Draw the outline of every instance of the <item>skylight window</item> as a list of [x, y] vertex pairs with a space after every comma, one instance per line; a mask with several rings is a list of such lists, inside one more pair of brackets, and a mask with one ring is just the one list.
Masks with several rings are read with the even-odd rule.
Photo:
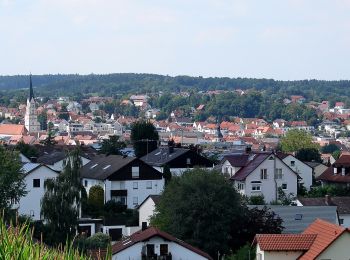
[[108, 165], [104, 167], [103, 170], [109, 169], [108, 168], [112, 165]]
[[99, 164], [94, 164], [94, 165], [89, 168], [91, 169], [95, 168], [95, 167]]
[[155, 155], [157, 156], [161, 154], [161, 152], [157, 152]]
[[295, 220], [302, 220], [303, 215], [301, 214], [296, 214], [295, 216]]

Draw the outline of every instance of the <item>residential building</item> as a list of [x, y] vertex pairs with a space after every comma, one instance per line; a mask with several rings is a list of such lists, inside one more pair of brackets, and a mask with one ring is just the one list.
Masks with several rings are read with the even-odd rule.
[[198, 167], [207, 169], [211, 169], [213, 167], [213, 163], [208, 159], [200, 154], [196, 151], [190, 149], [184, 148], [179, 148], [168, 146], [163, 146], [165, 147], [160, 147], [144, 156], [140, 159], [146, 163], [154, 167], [158, 171], [162, 172], [165, 165], [169, 167], [172, 174], [177, 175], [181, 175], [184, 171]]
[[298, 182], [301, 186], [302, 185], [309, 191], [313, 183], [313, 168], [307, 164], [308, 163], [303, 162], [292, 155], [290, 154], [281, 153], [277, 153], [277, 156], [287, 165], [295, 172], [299, 175], [300, 178]]
[[242, 195], [251, 196], [264, 196], [266, 202], [271, 202], [278, 199], [278, 188], [281, 188], [287, 194], [297, 195], [297, 187], [298, 175], [286, 164], [272, 152], [250, 152], [246, 154], [235, 154], [227, 156], [226, 155], [222, 162], [222, 173], [228, 175], [234, 186]]
[[159, 202], [160, 196], [161, 195], [150, 195], [140, 204], [138, 208], [139, 212], [139, 225], [140, 227], [145, 226], [149, 226], [150, 222], [150, 217], [152, 217], [154, 213], [155, 209], [155, 205]]
[[298, 206], [310, 206], [314, 207], [319, 206], [327, 206], [332, 207], [336, 206], [340, 225], [349, 228], [350, 226], [350, 197], [332, 197], [328, 195], [324, 196], [326, 197], [311, 198], [299, 197], [297, 202]]
[[316, 180], [321, 181], [322, 184], [337, 184], [346, 186], [350, 184], [350, 154], [345, 154], [343, 153], [338, 159], [319, 176]]
[[164, 187], [164, 179], [161, 173], [143, 161], [137, 158], [115, 155], [110, 155], [108, 156], [103, 155], [94, 157], [91, 161], [81, 168], [81, 172], [82, 182], [88, 193], [91, 187], [95, 185], [99, 185], [104, 188], [104, 198], [105, 202], [112, 200], [120, 202], [130, 208], [135, 208], [150, 195], [157, 195], [161, 193]]
[[300, 234], [257, 234], [252, 244], [256, 245], [256, 258], [259, 260], [280, 259], [287, 260], [307, 260], [316, 259], [320, 260], [331, 259], [348, 259], [350, 254], [350, 250], [349, 246], [350, 242], [350, 230], [320, 219], [317, 219]]
[[58, 176], [57, 172], [42, 164], [38, 163], [28, 163], [30, 162], [24, 164], [22, 168], [24, 176], [24, 180], [26, 187], [27, 194], [20, 198], [19, 202], [16, 206], [20, 215], [26, 215], [30, 217], [34, 220], [41, 220], [40, 214], [41, 208], [41, 200], [45, 193], [44, 182], [48, 179], [52, 179]]
[[162, 259], [166, 260], [170, 259], [177, 260], [183, 259], [194, 260], [213, 260], [208, 254], [173, 236], [154, 227], [151, 227], [144, 230], [137, 232], [123, 240], [119, 241], [112, 246], [112, 260], [123, 259], [121, 260], [133, 259], [137, 260], [146, 259]]

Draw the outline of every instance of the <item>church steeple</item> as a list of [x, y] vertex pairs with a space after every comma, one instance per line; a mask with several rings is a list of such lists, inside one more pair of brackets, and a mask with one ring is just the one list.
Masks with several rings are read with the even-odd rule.
[[32, 76], [30, 73], [30, 87], [29, 100], [32, 100], [34, 97], [34, 95], [32, 83]]

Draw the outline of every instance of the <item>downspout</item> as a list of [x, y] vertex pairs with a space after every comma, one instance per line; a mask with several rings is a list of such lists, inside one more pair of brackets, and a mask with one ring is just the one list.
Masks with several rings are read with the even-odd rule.
[[277, 203], [278, 197], [278, 191], [276, 177], [276, 155], [275, 151], [273, 152], [274, 158], [274, 174], [273, 172], [275, 187], [275, 199]]

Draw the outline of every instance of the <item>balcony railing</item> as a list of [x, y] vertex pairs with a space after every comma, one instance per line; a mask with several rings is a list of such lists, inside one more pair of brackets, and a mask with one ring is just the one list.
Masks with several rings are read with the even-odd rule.
[[157, 256], [159, 255], [148, 256], [142, 255], [142, 258], [140, 259], [145, 260], [172, 260], [172, 255], [163, 255]]

